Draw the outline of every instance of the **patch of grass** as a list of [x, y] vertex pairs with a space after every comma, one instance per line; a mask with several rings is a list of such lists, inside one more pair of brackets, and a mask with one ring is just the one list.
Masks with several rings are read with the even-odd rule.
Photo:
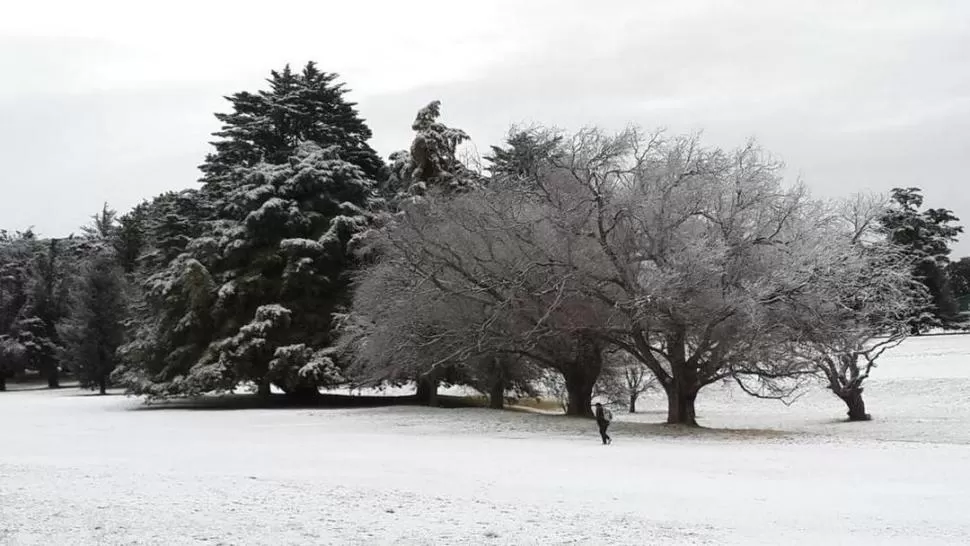
[[642, 437], [653, 436], [651, 437], [696, 438], [725, 439], [743, 440], [754, 439], [778, 439], [790, 437], [791, 433], [767, 429], [729, 429], [700, 427], [692, 427], [681, 425], [672, 425], [664, 423], [622, 422], [614, 422], [609, 431], [630, 436]]
[[313, 399], [295, 398], [280, 394], [275, 394], [268, 396], [260, 396], [256, 394], [226, 394], [189, 398], [180, 398], [151, 402], [134, 409], [140, 411], [163, 410], [233, 410], [291, 408], [324, 408], [338, 409], [380, 407], [416, 404], [414, 396], [370, 396], [323, 394]]
[[[148, 403], [135, 409], [140, 410], [234, 410], [283, 408], [328, 409], [376, 408], [381, 407], [419, 405], [415, 395], [393, 396], [349, 395], [341, 394], [322, 394], [312, 399], [291, 397], [281, 394], [273, 394], [269, 396], [261, 396], [254, 394], [227, 394], [223, 395], [213, 395], [191, 398], [178, 398]], [[439, 407], [453, 408], [481, 407], [488, 404], [482, 404], [474, 397], [439, 396], [437, 398]]]
[[550, 412], [562, 412], [562, 408], [561, 404], [558, 400], [549, 398], [520, 398], [509, 404], [512, 407], [528, 408]]
[[[562, 412], [562, 407], [556, 399], [526, 397], [528, 398], [508, 399], [505, 400], [505, 409], [513, 410], [518, 409], [533, 409], [548, 412]], [[453, 407], [489, 407], [489, 400], [487, 396], [483, 395], [467, 395], [465, 396], [438, 396], [440, 401], [458, 405]], [[443, 402], [442, 407], [451, 407], [453, 406], [446, 406]]]

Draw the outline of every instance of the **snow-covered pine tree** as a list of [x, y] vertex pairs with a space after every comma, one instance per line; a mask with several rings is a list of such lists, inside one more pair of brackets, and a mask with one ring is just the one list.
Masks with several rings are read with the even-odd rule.
[[522, 129], [513, 127], [507, 136], [505, 146], [491, 146], [491, 153], [484, 158], [489, 164], [490, 178], [488, 184], [501, 184], [511, 186], [532, 185], [531, 181], [538, 177], [542, 168], [547, 168], [561, 151], [559, 147], [564, 138], [557, 131], [540, 128]]
[[129, 212], [118, 217], [118, 227], [112, 243], [118, 260], [126, 274], [132, 274], [136, 270], [146, 242], [146, 218], [149, 204], [145, 201], [135, 207]]
[[107, 241], [115, 235], [118, 216], [115, 210], [110, 208], [108, 204], [104, 203], [101, 211], [91, 216], [91, 224], [81, 227], [81, 231], [84, 238], [96, 241]]
[[[144, 284], [145, 302], [137, 330], [122, 351], [126, 360], [118, 376], [131, 392], [154, 398], [233, 390], [240, 382], [251, 382], [265, 389], [272, 383], [295, 395], [315, 393], [319, 384], [333, 382], [338, 376], [328, 351], [333, 310], [346, 301], [349, 286], [348, 267], [352, 264], [347, 246], [368, 225], [374, 185], [356, 166], [338, 158], [338, 150], [305, 143], [285, 165], [261, 164], [254, 168], [237, 170], [236, 186], [213, 202], [215, 220], [205, 222], [212, 235], [195, 238], [164, 268], [148, 277]], [[159, 236], [150, 257], [176, 251], [183, 237]], [[167, 212], [168, 220], [157, 225], [162, 232], [179, 223]]]
[[302, 142], [313, 142], [323, 147], [337, 145], [339, 157], [359, 167], [367, 178], [382, 180], [384, 167], [378, 155], [367, 142], [373, 135], [357, 111], [355, 103], [347, 101], [345, 95], [350, 91], [341, 83], [337, 83], [338, 74], [322, 72], [310, 61], [299, 73], [292, 71], [288, 65], [281, 71], [273, 71], [268, 79], [269, 89], [254, 93], [242, 92], [226, 97], [232, 104], [232, 113], [215, 115], [223, 125], [221, 130], [213, 135], [219, 139], [212, 143], [216, 151], [208, 155], [201, 169], [206, 183], [214, 184], [232, 177], [233, 171], [239, 168], [251, 168], [260, 163], [281, 164], [291, 156]]
[[196, 240], [196, 246], [219, 257], [213, 266], [219, 286], [212, 314], [218, 339], [197, 370], [200, 381], [208, 381], [213, 389], [231, 389], [238, 381], [250, 381], [265, 388], [271, 382], [291, 394], [313, 394], [320, 383], [336, 380], [336, 369], [326, 349], [331, 343], [332, 312], [348, 301], [350, 257], [349, 248], [355, 237], [367, 228], [374, 203], [374, 184], [358, 167], [340, 158], [339, 150], [305, 142], [286, 165], [261, 165], [249, 171], [226, 200], [214, 238]]
[[145, 273], [149, 276], [165, 268], [177, 257], [185, 251], [190, 241], [201, 233], [202, 225], [208, 214], [208, 206], [202, 204], [204, 198], [199, 191], [187, 190], [180, 192], [171, 192], [158, 196], [148, 205], [142, 221], [144, 233], [144, 240], [141, 244], [144, 248], [143, 253], [139, 259]]
[[120, 266], [112, 248], [106, 244], [95, 249], [82, 266], [73, 289], [67, 316], [56, 326], [62, 343], [61, 362], [76, 374], [82, 388], [99, 389], [100, 394], [106, 394], [110, 375], [117, 362], [116, 351], [124, 341], [124, 319], [126, 307], [123, 270]]
[[[334, 364], [325, 351], [330, 341], [331, 314], [346, 298], [350, 243], [371, 220], [370, 210], [379, 204], [374, 198], [375, 178], [383, 176], [384, 166], [367, 143], [371, 133], [333, 74], [322, 73], [311, 62], [298, 74], [288, 68], [271, 74], [269, 89], [255, 93], [238, 93], [229, 97], [234, 112], [216, 115], [224, 124], [202, 169], [204, 185], [194, 198], [194, 226], [182, 226], [178, 214], [159, 215], [155, 225], [155, 236], [143, 261], [152, 273], [144, 284], [144, 304], [134, 340], [122, 349], [126, 362], [118, 374], [131, 392], [156, 397], [199, 394], [234, 389], [238, 384], [251, 382], [265, 391], [271, 382], [291, 393], [316, 393], [318, 384], [334, 379]], [[171, 237], [160, 234], [166, 230], [179, 235]]]
[[[187, 190], [162, 194], [143, 206], [138, 219], [132, 221], [139, 250], [134, 273], [130, 284], [127, 329], [129, 342], [118, 349], [119, 361], [113, 380], [125, 386], [129, 393], [155, 398], [184, 394], [186, 390], [177, 378], [185, 376], [198, 361], [212, 340], [210, 309], [214, 296], [214, 282], [208, 268], [190, 253], [189, 243], [204, 229], [204, 221], [212, 209], [200, 191]], [[125, 229], [122, 221], [120, 232]]]
[[117, 212], [105, 204], [100, 212], [94, 215], [90, 224], [81, 228], [83, 235], [72, 248], [81, 266], [72, 272], [73, 278], [66, 314], [55, 326], [60, 339], [59, 360], [61, 364], [75, 373], [82, 388], [98, 389], [105, 395], [110, 375], [117, 361], [116, 351], [124, 340], [127, 308], [124, 272], [117, 252], [119, 228]]
[[410, 197], [423, 195], [431, 189], [436, 189], [444, 193], [469, 189], [480, 182], [478, 175], [467, 168], [457, 156], [458, 146], [470, 138], [463, 130], [449, 127], [439, 121], [441, 102], [436, 100], [419, 110], [412, 125], [415, 135], [409, 151], [401, 150], [390, 155], [389, 178], [381, 187], [382, 196], [393, 202], [399, 202]]
[[21, 309], [12, 329], [13, 336], [25, 347], [28, 365], [46, 378], [50, 388], [60, 388], [60, 367], [58, 361], [59, 341], [55, 325], [66, 313], [70, 283], [73, 278], [76, 250], [72, 241], [52, 238], [38, 243], [34, 251], [27, 301]]
[[195, 391], [186, 383], [185, 378], [204, 353], [212, 338], [211, 306], [213, 302], [215, 285], [207, 268], [188, 253], [182, 253], [162, 269], [153, 273], [143, 282], [140, 295], [128, 312], [137, 314], [130, 326], [129, 342], [118, 349], [120, 362], [113, 379], [123, 385], [130, 394], [143, 395], [150, 399], [201, 394], [206, 391]]
[[36, 247], [36, 239], [32, 231], [9, 233], [0, 229], [0, 391], [6, 390], [6, 381], [26, 369], [26, 348], [19, 342], [16, 334], [17, 318], [27, 301], [31, 274], [33, 254]]
[[947, 278], [962, 312], [967, 312], [970, 305], [970, 257], [963, 257], [958, 260], [950, 263], [947, 269]]
[[933, 299], [928, 304], [912, 312], [912, 333], [917, 335], [929, 329], [938, 327], [953, 328], [962, 322], [958, 304], [951, 289], [946, 271], [949, 262], [950, 246], [964, 229], [955, 223], [960, 220], [949, 210], [941, 208], [921, 210], [923, 198], [920, 188], [894, 188], [892, 192], [892, 206], [879, 221], [890, 242], [901, 247], [916, 259], [915, 274], [926, 287]]

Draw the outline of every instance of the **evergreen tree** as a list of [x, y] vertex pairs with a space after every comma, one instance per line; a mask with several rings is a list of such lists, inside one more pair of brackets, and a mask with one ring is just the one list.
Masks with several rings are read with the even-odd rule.
[[412, 125], [415, 135], [409, 150], [400, 150], [389, 155], [388, 177], [379, 186], [378, 194], [396, 211], [401, 203], [426, 194], [430, 190], [442, 193], [466, 190], [482, 183], [477, 174], [469, 170], [457, 156], [457, 147], [470, 138], [463, 130], [449, 127], [439, 121], [441, 102], [436, 100], [419, 110]]
[[336, 365], [329, 355], [332, 314], [346, 299], [352, 262], [349, 250], [371, 220], [371, 211], [380, 204], [374, 197], [375, 179], [384, 175], [382, 163], [366, 142], [372, 134], [345, 97], [346, 90], [333, 74], [321, 73], [311, 62], [298, 74], [288, 68], [271, 74], [268, 90], [232, 95], [232, 113], [216, 115], [224, 124], [204, 165], [201, 190], [159, 200], [145, 219], [148, 235], [141, 264], [144, 270], [130, 343], [122, 347], [123, 365], [115, 375], [134, 393], [160, 397], [231, 391], [240, 383], [252, 383], [265, 393], [272, 383], [293, 394], [316, 394], [318, 385], [336, 380]]
[[[63, 345], [61, 361], [76, 373], [82, 388], [99, 389], [100, 394], [106, 394], [109, 378], [116, 365], [116, 351], [124, 340], [124, 327], [123, 318], [126, 312], [123, 272], [112, 250], [103, 247], [95, 252], [86, 262], [82, 268], [71, 298], [71, 304], [66, 318], [57, 327]], [[109, 236], [108, 232], [98, 232]]]
[[422, 193], [425, 188], [434, 187], [455, 191], [467, 188], [473, 178], [468, 170], [457, 157], [457, 147], [462, 143], [469, 140], [469, 136], [462, 130], [449, 127], [439, 122], [440, 112], [440, 101], [435, 100], [417, 112], [412, 128], [416, 133], [410, 149], [410, 159], [413, 169], [410, 174], [413, 184], [418, 184], [418, 190], [414, 193]]
[[560, 151], [562, 136], [554, 132], [540, 129], [519, 129], [513, 128], [507, 137], [505, 147], [491, 146], [491, 154], [484, 158], [490, 163], [491, 183], [522, 184], [539, 176], [539, 171], [550, 163]]
[[214, 299], [214, 283], [207, 268], [188, 254], [184, 253], [176, 257], [165, 267], [153, 273], [144, 281], [138, 298], [134, 300], [129, 312], [135, 316], [130, 325], [129, 342], [118, 349], [119, 365], [113, 376], [116, 381], [124, 385], [129, 393], [143, 395], [150, 399], [202, 393], [191, 390], [185, 381], [185, 377], [202, 356], [212, 338], [212, 323], [210, 312]]
[[[339, 158], [339, 150], [304, 143], [284, 165], [261, 164], [251, 169], [237, 169], [235, 186], [211, 203], [214, 219], [204, 223], [212, 235], [191, 239], [179, 256], [145, 282], [146, 312], [133, 341], [122, 349], [127, 361], [119, 375], [132, 392], [157, 397], [200, 394], [212, 391], [229, 391], [241, 382], [252, 382], [265, 392], [270, 382], [295, 395], [314, 394], [319, 384], [336, 380], [336, 369], [327, 349], [331, 341], [332, 314], [347, 298], [351, 263], [350, 246], [369, 223], [374, 183], [356, 166]], [[178, 224], [171, 220], [159, 226]]]
[[302, 142], [312, 142], [321, 147], [337, 146], [340, 158], [359, 167], [368, 178], [378, 180], [383, 177], [383, 163], [367, 142], [373, 134], [355, 109], [356, 104], [346, 100], [345, 95], [350, 91], [336, 81], [339, 75], [320, 71], [313, 62], [309, 62], [300, 73], [293, 72], [288, 65], [281, 71], [272, 71], [268, 80], [269, 88], [255, 93], [241, 92], [225, 98], [231, 102], [233, 111], [227, 114], [216, 114], [217, 119], [223, 124], [221, 130], [213, 135], [218, 138], [213, 144], [215, 152], [208, 155], [204, 164], [200, 167], [204, 174], [203, 181], [216, 184], [226, 181], [238, 168], [252, 168], [261, 163], [282, 164], [291, 156]]
[[31, 275], [33, 256], [36, 245], [36, 239], [33, 233], [29, 231], [12, 234], [0, 230], [0, 336], [9, 335], [16, 319], [26, 303]]
[[893, 206], [879, 219], [889, 241], [903, 248], [916, 259], [915, 275], [927, 288], [933, 301], [925, 308], [913, 309], [912, 333], [917, 334], [934, 327], [952, 327], [960, 321], [959, 309], [950, 285], [946, 272], [950, 251], [949, 245], [957, 240], [958, 235], [963, 231], [962, 226], [952, 225], [960, 220], [949, 210], [941, 208], [921, 210], [923, 198], [920, 188], [893, 188], [892, 195]]
[[8, 335], [0, 335], [0, 392], [7, 390], [7, 380], [24, 371], [26, 367], [26, 359], [25, 348]]
[[60, 369], [58, 361], [59, 340], [55, 324], [65, 316], [69, 294], [69, 285], [72, 278], [72, 264], [76, 263], [78, 248], [72, 245], [72, 240], [49, 239], [35, 251], [27, 300], [12, 329], [14, 337], [25, 347], [29, 366], [43, 375], [47, 379], [49, 388], [58, 388], [60, 384]]
[[131, 211], [119, 217], [116, 235], [112, 242], [119, 263], [126, 274], [132, 274], [136, 270], [146, 242], [146, 220], [148, 208], [148, 203], [141, 203]]
[[19, 342], [16, 334], [17, 320], [27, 302], [32, 270], [33, 254], [36, 247], [36, 238], [32, 231], [28, 230], [11, 234], [0, 229], [0, 391], [6, 390], [6, 380], [26, 370], [26, 347]]
[[201, 204], [204, 199], [199, 191], [187, 190], [180, 192], [171, 192], [157, 196], [147, 207], [140, 221], [143, 238], [140, 244], [142, 254], [138, 259], [147, 276], [159, 272], [185, 251], [189, 243], [201, 233], [204, 220], [209, 216], [209, 206]]
[[970, 257], [964, 257], [954, 262], [951, 262], [947, 267], [947, 277], [952, 290], [960, 306], [961, 311], [966, 312], [970, 306]]
[[[373, 202], [373, 184], [358, 167], [339, 158], [338, 149], [324, 149], [307, 142], [285, 166], [263, 165], [252, 170], [225, 201], [215, 239], [211, 242], [219, 259], [213, 266], [220, 284], [213, 312], [218, 338], [204, 364], [218, 362], [217, 369], [226, 382], [213, 384], [212, 388], [229, 388], [240, 379], [265, 385], [271, 381], [290, 393], [313, 394], [320, 379], [333, 378], [332, 363], [324, 351], [331, 342], [332, 313], [347, 300], [351, 262], [348, 250], [355, 237], [367, 227]], [[269, 324], [286, 324], [276, 336], [252, 335], [271, 329]], [[247, 345], [260, 344], [260, 351], [249, 351]], [[211, 365], [204, 377], [216, 378]]]
[[104, 203], [102, 210], [91, 216], [92, 220], [90, 224], [81, 228], [82, 234], [86, 239], [102, 241], [114, 237], [117, 226], [117, 211], [109, 207], [107, 203]]
[[204, 229], [204, 218], [211, 214], [211, 203], [204, 201], [202, 192], [189, 190], [162, 194], [144, 205], [132, 229], [141, 232], [140, 250], [129, 294], [127, 333], [128, 342], [118, 349], [119, 363], [113, 379], [125, 385], [129, 392], [153, 398], [182, 394], [184, 390], [175, 378], [184, 377], [200, 358], [212, 339], [210, 308], [213, 301], [214, 282], [206, 266], [193, 257], [189, 245]]

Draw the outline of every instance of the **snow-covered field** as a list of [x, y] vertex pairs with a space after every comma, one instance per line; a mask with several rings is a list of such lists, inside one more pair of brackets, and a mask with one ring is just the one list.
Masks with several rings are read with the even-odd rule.
[[872, 423], [844, 424], [842, 403], [826, 392], [809, 393], [792, 406], [750, 399], [720, 385], [702, 392], [698, 410], [705, 427], [736, 429], [686, 434], [654, 424], [662, 420], [663, 401], [657, 394], [643, 401], [644, 415], [618, 415], [613, 446], [601, 447], [592, 422], [518, 412], [409, 408], [334, 410], [208, 410], [143, 409], [137, 401], [118, 396], [96, 397], [69, 391], [0, 392], [0, 544], [883, 544], [965, 544], [970, 542], [970, 335], [913, 339], [885, 358], [866, 392]]

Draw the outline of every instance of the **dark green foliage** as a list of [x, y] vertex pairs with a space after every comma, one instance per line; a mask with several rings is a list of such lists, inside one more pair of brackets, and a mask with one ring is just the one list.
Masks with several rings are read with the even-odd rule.
[[953, 327], [961, 321], [958, 305], [946, 273], [950, 251], [949, 245], [954, 242], [963, 230], [961, 226], [954, 224], [960, 220], [949, 210], [941, 208], [920, 210], [923, 204], [923, 197], [920, 188], [895, 188], [892, 193], [893, 205], [880, 220], [889, 241], [903, 248], [915, 261], [915, 276], [928, 288], [932, 301], [926, 308], [913, 309], [912, 332], [916, 334], [934, 327]]

